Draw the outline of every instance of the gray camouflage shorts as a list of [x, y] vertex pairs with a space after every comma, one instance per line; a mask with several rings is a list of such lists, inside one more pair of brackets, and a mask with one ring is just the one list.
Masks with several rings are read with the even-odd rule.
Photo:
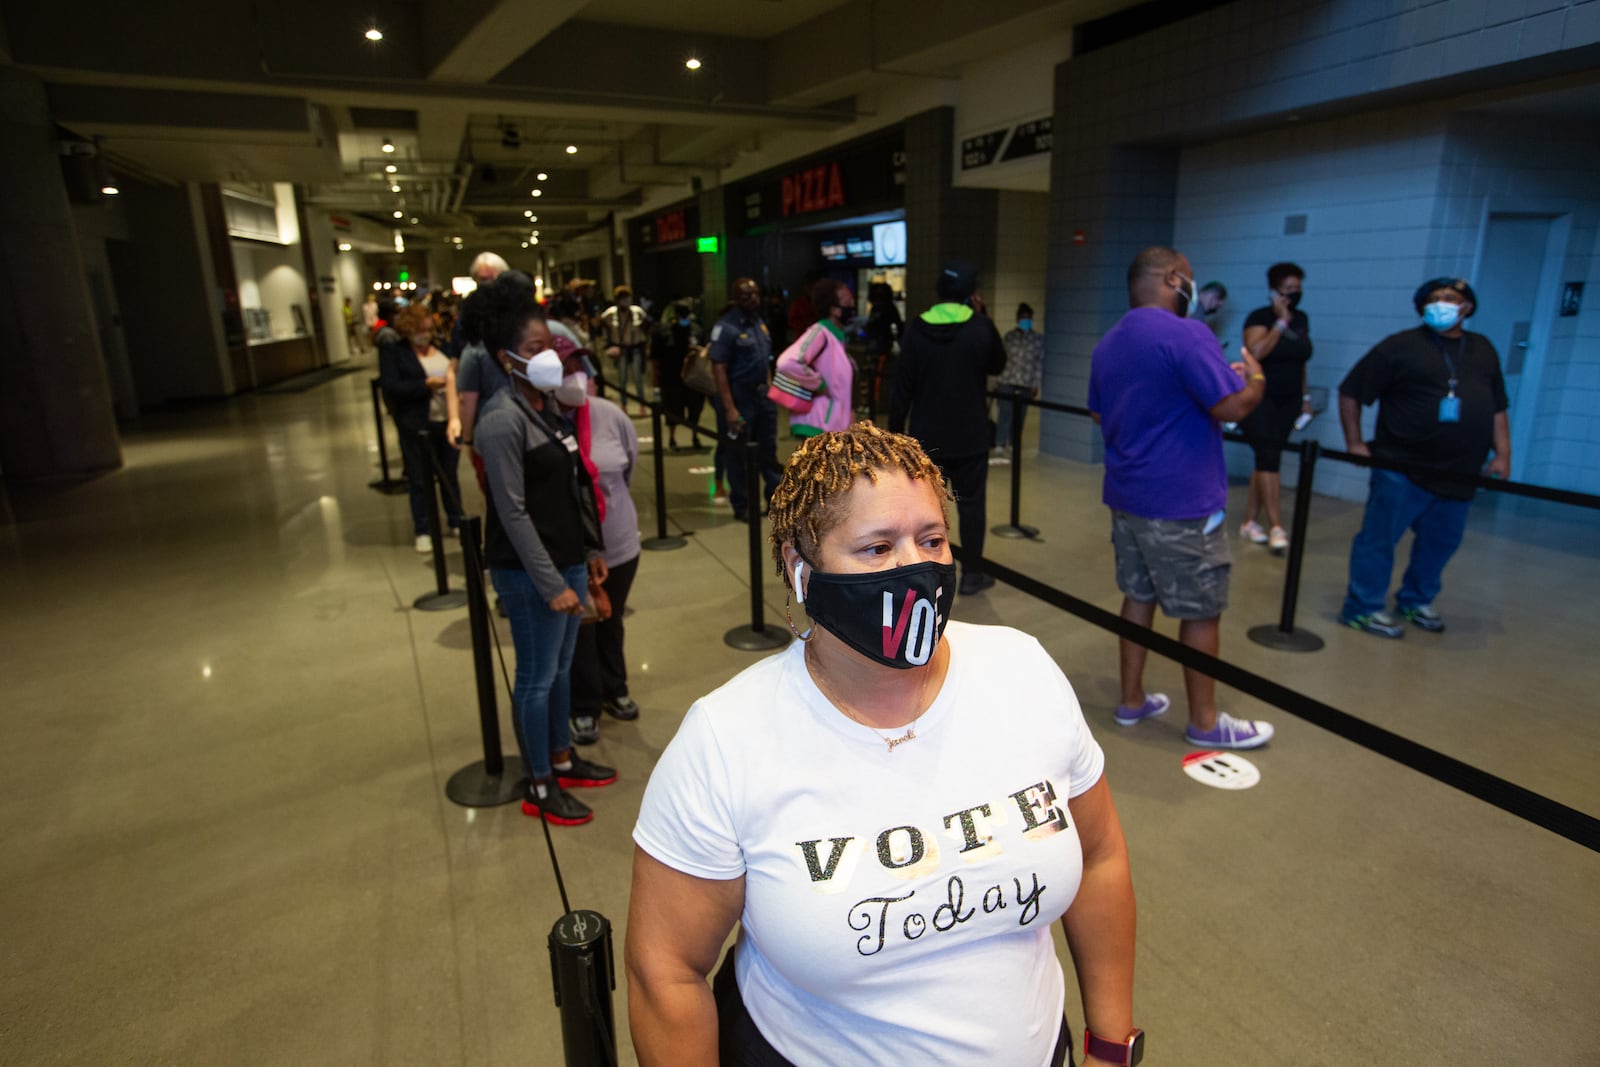
[[1203, 532], [1208, 519], [1176, 520], [1150, 519], [1112, 510], [1112, 542], [1115, 550], [1117, 587], [1126, 597], [1141, 603], [1156, 602], [1167, 616], [1178, 619], [1207, 619], [1219, 616], [1227, 604], [1231, 558], [1224, 522], [1208, 533]]

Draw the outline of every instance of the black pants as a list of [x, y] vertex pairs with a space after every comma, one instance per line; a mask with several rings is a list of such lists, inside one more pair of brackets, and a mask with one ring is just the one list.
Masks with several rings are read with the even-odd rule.
[[639, 556], [611, 569], [603, 586], [611, 602], [612, 616], [605, 620], [580, 626], [571, 673], [571, 713], [575, 716], [597, 716], [604, 701], [629, 696], [625, 655], [623, 611], [639, 564]]
[[[736, 406], [746, 423], [746, 436], [729, 443], [733, 446], [728, 452], [729, 496], [736, 516], [743, 517], [749, 510], [759, 515], [773, 494], [784, 470], [777, 457], [776, 443], [778, 418], [776, 404], [766, 397], [767, 385], [749, 386], [736, 384], [730, 389]], [[747, 500], [745, 462], [746, 442], [752, 440], [757, 443], [761, 482], [763, 486], [763, 500], [752, 502]]]
[[[735, 969], [735, 948], [730, 948], [712, 983], [718, 1014], [720, 1067], [793, 1067], [792, 1063], [773, 1047], [761, 1032], [748, 1012], [737, 984]], [[1066, 1067], [1071, 1064], [1070, 1052], [1072, 1041], [1070, 1027], [1063, 1016], [1050, 1067]]]
[[946, 457], [939, 464], [956, 498], [960, 544], [969, 562], [963, 564], [963, 571], [977, 573], [983, 569], [972, 562], [982, 556], [987, 528], [986, 487], [988, 472], [987, 454], [980, 454], [968, 457]]
[[426, 426], [429, 441], [425, 444], [418, 429], [399, 429], [399, 437], [408, 486], [415, 536], [429, 534], [428, 493], [430, 474], [438, 479], [439, 495], [442, 499], [441, 511], [450, 529], [458, 528], [462, 521], [458, 475], [460, 451], [449, 444], [445, 434], [446, 424], [429, 422]]

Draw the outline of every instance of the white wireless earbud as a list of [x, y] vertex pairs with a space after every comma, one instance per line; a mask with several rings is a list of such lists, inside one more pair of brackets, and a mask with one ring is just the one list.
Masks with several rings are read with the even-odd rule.
[[804, 605], [804, 592], [801, 583], [801, 575], [804, 564], [803, 561], [796, 563], [794, 570], [793, 587], [796, 598], [798, 604]]

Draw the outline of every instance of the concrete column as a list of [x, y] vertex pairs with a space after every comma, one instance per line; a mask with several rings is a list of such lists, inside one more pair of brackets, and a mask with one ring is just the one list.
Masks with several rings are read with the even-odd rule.
[[0, 369], [0, 471], [7, 479], [28, 481], [78, 477], [119, 468], [122, 460], [107, 372], [100, 348], [71, 211], [62, 176], [44, 85], [31, 75], [8, 66], [0, 67], [0, 144], [6, 145], [6, 163], [0, 170]]
[[995, 279], [995, 259], [999, 196], [996, 190], [955, 188], [952, 184], [954, 161], [954, 108], [941, 107], [912, 116], [905, 125], [906, 177], [905, 204], [907, 223], [906, 315], [918, 315], [937, 301], [935, 289], [938, 272], [950, 260], [964, 260], [978, 267], [981, 287], [991, 286]]
[[720, 238], [719, 251], [714, 255], [701, 255], [703, 305], [707, 316], [712, 315], [712, 310], [721, 308], [728, 298], [731, 281], [729, 274], [729, 245], [732, 235], [725, 210], [726, 190], [720, 187], [702, 191], [698, 197], [700, 224], [699, 233], [689, 236], [716, 235]]

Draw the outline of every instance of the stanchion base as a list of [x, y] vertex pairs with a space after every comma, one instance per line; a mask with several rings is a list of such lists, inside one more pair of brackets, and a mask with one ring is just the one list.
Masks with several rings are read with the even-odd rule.
[[791, 641], [791, 635], [774, 627], [766, 626], [759, 630], [751, 626], [740, 626], [727, 631], [724, 638], [726, 644], [736, 649], [747, 651], [760, 651], [773, 650], [784, 647]]
[[1040, 529], [1026, 525], [1020, 525], [1002, 524], [992, 527], [990, 532], [999, 537], [1011, 539], [1032, 539], [1037, 538]]
[[493, 807], [512, 803], [523, 795], [522, 785], [524, 774], [520, 760], [514, 756], [505, 756], [502, 774], [492, 776], [486, 771], [485, 761], [480, 760], [463, 768], [450, 777], [446, 785], [446, 796], [455, 803], [467, 807]]
[[443, 593], [430, 593], [417, 598], [413, 603], [414, 608], [425, 611], [439, 611], [452, 610], [466, 606], [468, 599], [467, 593], [463, 590], [453, 590]]
[[657, 551], [675, 550], [683, 547], [688, 543], [685, 537], [678, 536], [669, 536], [665, 537], [654, 537], [646, 539], [641, 542], [641, 547], [646, 550]]
[[1319, 636], [1305, 629], [1297, 628], [1287, 633], [1281, 630], [1277, 624], [1264, 624], [1251, 628], [1247, 633], [1249, 639], [1257, 643], [1280, 651], [1309, 652], [1321, 650], [1325, 645], [1324, 640]]
[[401, 479], [388, 478], [375, 480], [368, 483], [368, 487], [386, 495], [398, 495], [410, 492], [408, 482]]

